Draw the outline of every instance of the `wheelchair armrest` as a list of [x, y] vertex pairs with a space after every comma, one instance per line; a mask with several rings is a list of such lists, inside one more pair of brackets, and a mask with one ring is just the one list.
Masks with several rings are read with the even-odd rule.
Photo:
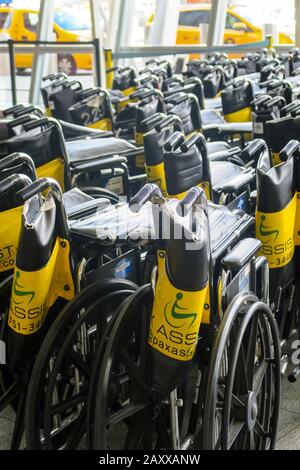
[[233, 193], [242, 189], [243, 187], [248, 185], [255, 177], [255, 173], [251, 171], [252, 172], [246, 172], [239, 175], [235, 177], [223, 186], [223, 192], [226, 193]]
[[248, 264], [253, 257], [254, 257], [261, 246], [261, 242], [259, 240], [252, 238], [245, 238], [238, 243], [232, 250], [228, 255], [226, 255], [222, 261], [223, 266], [233, 271], [238, 271]]
[[89, 172], [98, 170], [105, 169], [113, 168], [117, 166], [119, 167], [122, 165], [127, 163], [127, 159], [125, 157], [112, 156], [108, 157], [99, 157], [91, 160], [85, 161], [80, 161], [72, 164], [73, 170], [84, 172]]
[[235, 123], [219, 124], [218, 126], [220, 134], [226, 135], [241, 134], [246, 134], [251, 133], [252, 135], [252, 122], [242, 122], [240, 123]]

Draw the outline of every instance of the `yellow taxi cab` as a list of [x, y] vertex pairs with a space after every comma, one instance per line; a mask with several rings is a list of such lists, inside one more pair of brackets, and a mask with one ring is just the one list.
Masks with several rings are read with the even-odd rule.
[[[5, 33], [9, 35], [12, 40], [33, 41], [37, 38], [37, 31], [39, 16], [37, 11], [28, 9], [18, 9], [6, 7], [0, 8], [0, 33]], [[53, 28], [57, 41], [64, 41], [77, 42], [90, 40], [90, 27], [81, 20], [63, 11], [57, 10], [55, 13]], [[85, 69], [90, 70], [92, 67], [92, 54], [79, 54], [62, 54], [58, 55], [58, 66], [59, 70], [71, 75], [75, 74], [78, 69]], [[16, 54], [16, 66], [18, 70], [23, 70], [32, 67], [33, 54]]]
[[[200, 4], [196, 5], [180, 6], [179, 20], [176, 43], [179, 44], [197, 44], [201, 43], [201, 34], [199, 25], [209, 24], [211, 8], [211, 5], [207, 4]], [[234, 11], [235, 10], [228, 9], [227, 11], [224, 38], [224, 44], [239, 44], [250, 43], [260, 41], [263, 39], [263, 32], [262, 28], [256, 27], [248, 20]], [[280, 32], [279, 35], [279, 43], [292, 44], [293, 42], [289, 36]], [[146, 27], [146, 31], [150, 29], [152, 23], [154, 18], [154, 14], [152, 14], [147, 23]]]

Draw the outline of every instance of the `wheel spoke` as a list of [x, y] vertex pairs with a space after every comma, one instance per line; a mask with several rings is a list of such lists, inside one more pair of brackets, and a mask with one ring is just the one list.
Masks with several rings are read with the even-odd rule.
[[258, 394], [258, 392], [259, 392], [268, 367], [268, 363], [264, 360], [258, 367], [255, 372], [254, 374], [253, 381], [253, 386], [252, 390]]
[[248, 383], [248, 390], [251, 390], [253, 385], [253, 377], [255, 361], [256, 347], [257, 336], [258, 326], [258, 311], [253, 317], [251, 323], [249, 335], [245, 335], [244, 339], [244, 343], [246, 346], [246, 352], [245, 356], [246, 364], [246, 371]]
[[262, 426], [259, 422], [258, 420], [257, 420], [254, 427], [254, 433], [261, 438], [265, 439], [271, 436], [271, 434], [265, 431]]
[[124, 405], [121, 409], [116, 412], [111, 414], [108, 418], [108, 425], [113, 425], [125, 420], [125, 419], [129, 418], [138, 413], [146, 408], [146, 404], [142, 403], [132, 403], [130, 404]]
[[240, 421], [235, 421], [230, 423], [228, 435], [228, 449], [230, 449], [236, 440], [238, 436], [244, 427], [244, 422]]
[[51, 416], [53, 416], [63, 412], [65, 410], [69, 408], [71, 408], [85, 401], [87, 396], [88, 390], [86, 387], [85, 389], [75, 395], [72, 395], [70, 399], [65, 400], [57, 405], [52, 406], [50, 412]]
[[119, 356], [127, 371], [130, 377], [142, 391], [147, 389], [146, 384], [139, 369], [130, 357], [128, 352], [123, 345], [122, 347], [121, 345]]
[[86, 378], [90, 379], [91, 375], [91, 373], [90, 369], [87, 365], [82, 359], [78, 353], [73, 350], [75, 349], [70, 348], [67, 352], [66, 356], [67, 355], [71, 361], [71, 363], [75, 365]]

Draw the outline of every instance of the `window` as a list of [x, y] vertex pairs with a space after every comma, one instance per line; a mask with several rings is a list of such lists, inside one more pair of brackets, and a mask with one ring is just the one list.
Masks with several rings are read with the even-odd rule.
[[199, 27], [200, 24], [207, 24], [209, 23], [210, 11], [208, 10], [197, 10], [193, 11], [186, 11], [180, 12], [179, 23], [179, 25], [184, 26]]
[[[226, 23], [225, 28], [228, 29], [234, 29], [234, 24], [242, 22], [242, 20], [240, 20], [235, 16], [229, 13], [227, 13], [226, 19]], [[248, 29], [247, 27], [248, 31], [250, 31], [249, 28]]]
[[82, 20], [63, 12], [57, 12], [56, 11], [54, 20], [57, 25], [61, 28], [65, 30], [71, 31], [82, 30], [89, 30], [90, 28], [87, 24], [82, 21]]
[[8, 29], [10, 27], [11, 23], [12, 15], [9, 13], [0, 13], [0, 29]]
[[32, 13], [32, 12], [30, 13], [25, 13], [24, 16], [24, 24], [25, 28], [32, 32], [36, 33], [37, 31], [38, 24], [39, 20], [39, 17], [37, 13]]

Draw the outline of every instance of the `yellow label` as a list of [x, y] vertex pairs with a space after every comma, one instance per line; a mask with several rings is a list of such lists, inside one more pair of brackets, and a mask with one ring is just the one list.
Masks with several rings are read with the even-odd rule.
[[0, 213], [0, 272], [14, 269], [15, 260], [19, 238], [21, 223], [22, 206]]
[[279, 156], [281, 154], [277, 153], [272, 153], [273, 163], [275, 166], [281, 164], [282, 162], [282, 161]]
[[63, 191], [65, 190], [64, 177], [64, 161], [63, 159], [59, 157], [37, 168], [37, 174], [39, 178], [48, 177], [50, 177], [56, 180], [60, 185]]
[[[158, 277], [155, 292], [155, 297], [152, 312], [148, 342], [154, 348], [166, 356], [182, 361], [188, 361], [193, 358], [197, 344], [199, 332], [207, 290], [207, 284], [201, 291], [190, 292], [175, 288], [170, 282], [166, 273], [165, 261], [163, 258], [163, 262], [158, 262]], [[159, 252], [159, 258], [164, 256], [164, 252]]]
[[294, 236], [294, 241], [296, 246], [299, 246], [300, 244], [300, 192], [296, 192], [296, 215], [295, 219]]
[[88, 124], [87, 127], [90, 128], [97, 129], [105, 131], [111, 131], [112, 129], [112, 123], [111, 119], [105, 118], [102, 119], [94, 123]]
[[59, 297], [70, 300], [74, 297], [74, 285], [70, 267], [69, 256], [70, 247], [68, 241], [57, 238], [56, 242], [50, 258], [46, 266], [37, 271], [29, 272], [21, 270], [16, 266], [15, 268], [8, 323], [11, 329], [20, 334], [25, 335], [29, 335], [38, 331], [42, 326], [49, 309]]
[[296, 211], [296, 194], [289, 204], [282, 211], [271, 213], [264, 213], [257, 211], [256, 214], [256, 237], [263, 243], [259, 253], [267, 258], [270, 268], [273, 269], [282, 267], [288, 264], [291, 260], [293, 258], [295, 246], [294, 239], [294, 230]]
[[144, 146], [144, 134], [142, 133], [136, 132], [135, 135], [135, 142], [137, 146]]
[[46, 116], [48, 117], [52, 117], [52, 112], [50, 108], [48, 107], [46, 107]]
[[136, 168], [145, 168], [145, 159], [144, 155], [140, 155], [136, 157], [135, 164]]
[[252, 120], [252, 111], [251, 107], [247, 107], [237, 111], [224, 115], [226, 122], [230, 123], [247, 122], [251, 122]]
[[166, 184], [165, 177], [164, 164], [163, 162], [157, 165], [151, 165], [146, 166], [147, 176], [148, 182], [156, 184], [161, 190], [165, 195], [166, 191]]

